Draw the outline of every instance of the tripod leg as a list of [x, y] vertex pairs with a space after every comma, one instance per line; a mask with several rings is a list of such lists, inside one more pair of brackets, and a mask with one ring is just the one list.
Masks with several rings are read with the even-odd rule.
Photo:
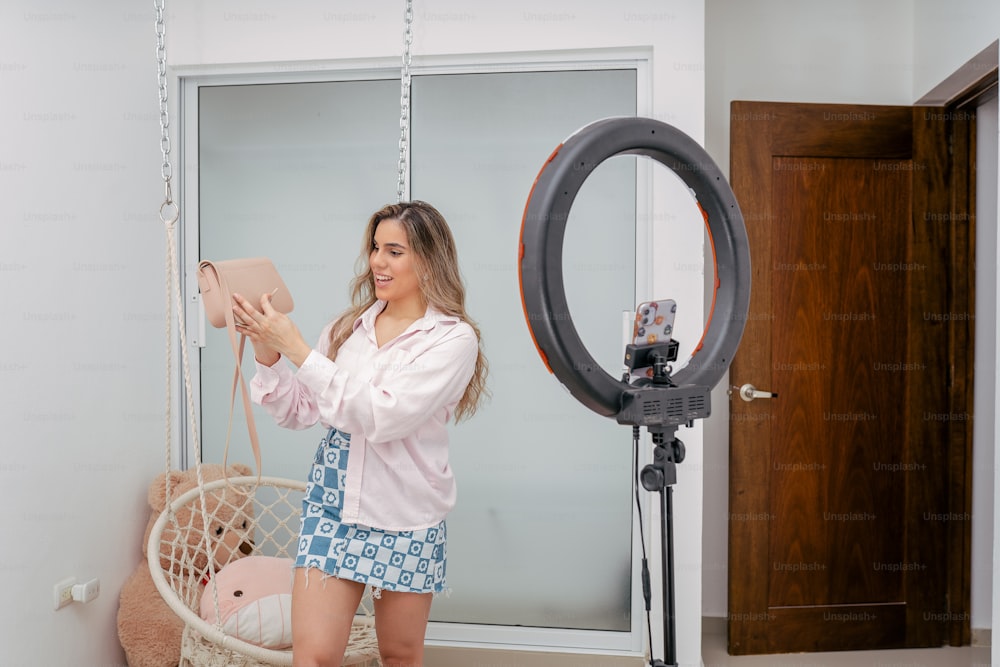
[[675, 615], [673, 539], [672, 520], [672, 487], [666, 486], [660, 491], [661, 503], [661, 548], [662, 602], [664, 617], [663, 639], [664, 661], [652, 660], [651, 667], [677, 667], [676, 646], [676, 619]]
[[664, 660], [651, 659], [651, 667], [677, 667], [674, 583], [674, 544], [672, 523], [673, 517], [672, 487], [676, 482], [676, 464], [683, 459], [683, 445], [678, 439], [668, 440], [663, 433], [653, 433], [653, 439], [655, 446], [653, 453], [654, 462], [643, 469], [642, 486], [650, 491], [659, 491], [661, 506], [661, 572], [662, 578], [663, 638]]
[[674, 601], [674, 569], [673, 488], [666, 486], [660, 492], [660, 507], [662, 523], [661, 542], [662, 550], [660, 563], [663, 580], [663, 661], [653, 660], [652, 667], [677, 667], [677, 620], [675, 616]]
[[676, 649], [676, 627], [674, 583], [674, 549], [672, 523], [672, 486], [667, 486], [661, 492], [662, 505], [663, 547], [662, 567], [663, 573], [663, 594], [665, 618], [664, 639], [664, 654], [667, 665], [677, 666]]

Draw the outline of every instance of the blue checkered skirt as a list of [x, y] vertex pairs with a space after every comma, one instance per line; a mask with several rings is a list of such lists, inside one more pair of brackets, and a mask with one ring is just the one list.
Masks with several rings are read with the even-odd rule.
[[446, 526], [444, 521], [430, 528], [408, 531], [393, 531], [342, 522], [341, 515], [349, 449], [350, 435], [332, 428], [318, 446], [303, 501], [300, 534], [295, 567], [317, 568], [330, 575], [363, 583], [383, 590], [424, 593], [437, 593], [445, 590], [446, 554]]

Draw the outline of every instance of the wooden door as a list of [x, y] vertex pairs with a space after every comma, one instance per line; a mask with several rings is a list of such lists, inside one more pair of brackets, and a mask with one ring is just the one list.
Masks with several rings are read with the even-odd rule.
[[753, 287], [745, 336], [729, 373], [734, 388], [749, 383], [778, 397], [745, 402], [735, 390], [731, 397], [728, 636], [730, 654], [740, 654], [930, 646], [968, 641], [969, 454], [971, 443], [972, 274], [973, 241], [967, 150], [971, 119], [931, 108], [734, 102], [731, 125], [731, 181], [746, 222], [751, 247]]

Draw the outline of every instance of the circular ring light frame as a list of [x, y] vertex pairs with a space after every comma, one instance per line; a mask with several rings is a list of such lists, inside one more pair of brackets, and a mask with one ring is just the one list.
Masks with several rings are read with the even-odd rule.
[[731, 188], [713, 160], [699, 144], [673, 126], [649, 118], [618, 117], [599, 120], [583, 127], [559, 145], [542, 166], [529, 195], [522, 221], [519, 249], [519, 280], [525, 319], [542, 360], [577, 400], [595, 412], [610, 417], [620, 413], [625, 390], [634, 393], [638, 389], [609, 374], [596, 363], [583, 344], [573, 324], [565, 294], [562, 263], [565, 228], [574, 199], [590, 173], [605, 160], [618, 155], [642, 155], [653, 159], [671, 169], [690, 189], [704, 218], [713, 255], [714, 285], [712, 304], [704, 331], [687, 364], [670, 377], [672, 384], [714, 387], [726, 372], [742, 337], [748, 311], [751, 281], [749, 247], [743, 218]]

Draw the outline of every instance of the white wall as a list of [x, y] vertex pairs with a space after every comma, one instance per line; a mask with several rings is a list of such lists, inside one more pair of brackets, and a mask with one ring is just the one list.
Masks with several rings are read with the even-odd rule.
[[[993, 573], [1000, 567], [1000, 511], [996, 511], [996, 506], [994, 502], [993, 523], [993, 552], [991, 561]], [[991, 610], [993, 618], [1000, 618], [1000, 577], [993, 577]], [[993, 123], [993, 139], [996, 141], [1000, 152], [1000, 129], [997, 116], [998, 112], [996, 99], [990, 109], [990, 116]], [[995, 170], [993, 181], [997, 188], [991, 202], [983, 202], [983, 206], [992, 205], [995, 216], [1000, 206], [1000, 197], [996, 196], [1000, 189], [1000, 175]], [[992, 414], [994, 415], [994, 427], [993, 442], [1000, 441], [1000, 434], [997, 430], [997, 421], [995, 416], [1000, 406], [1000, 391], [995, 391]], [[994, 489], [1000, 488], [1000, 468], [994, 456], [994, 464], [992, 468]], [[991, 660], [993, 664], [1000, 664], [1000, 643], [992, 643]], [[994, 267], [1000, 262], [1000, 243], [994, 247]], [[993, 379], [1000, 377], [1000, 367], [995, 356], [993, 370]], [[1000, 333], [995, 329], [992, 339], [995, 351], [1000, 341]], [[997, 315], [994, 311], [994, 322]]]
[[[152, 7], [124, 0], [82, 4], [68, 0], [11, 0], [0, 11], [0, 192], [5, 218], [0, 228], [0, 276], [11, 311], [4, 320], [0, 358], [6, 458], [0, 466], [3, 524], [20, 549], [7, 540], [0, 575], [6, 601], [2, 613], [3, 664], [122, 665], [114, 623], [119, 586], [139, 560], [147, 483], [163, 468], [164, 362], [163, 230], [156, 213], [162, 200]], [[430, 55], [571, 50], [622, 47], [649, 49], [653, 71], [652, 113], [701, 141], [704, 134], [704, 17], [702, 0], [666, 5], [655, 0], [468, 3], [457, 0], [415, 0], [414, 60]], [[167, 0], [168, 57], [172, 68], [269, 63], [294, 68], [332, 59], [399, 58], [402, 0], [279, 3], [262, 0]], [[683, 433], [690, 457], [680, 468], [676, 500], [678, 638], [700, 637], [701, 586], [683, 572], [700, 572], [702, 499], [701, 429]], [[653, 273], [654, 288], [673, 294], [701, 294], [701, 274], [673, 269], [703, 252], [694, 234], [688, 244], [653, 238], [662, 261]], [[100, 578], [103, 592], [96, 602], [53, 612], [50, 587], [65, 575]], [[700, 641], [682, 639], [677, 652], [682, 665], [700, 664]], [[654, 194], [655, 219], [670, 219], [671, 203]]]
[[[119, 588], [141, 556], [141, 538], [146, 519], [145, 492], [150, 479], [164, 468], [164, 232], [157, 213], [162, 197], [151, 7], [124, 0], [83, 4], [67, 0], [14, 0], [0, 7], [0, 254], [0, 285], [6, 297], [0, 339], [0, 387], [3, 460], [0, 464], [0, 521], [5, 533], [0, 561], [0, 662], [14, 665], [123, 665], [115, 627]], [[91, 603], [53, 611], [52, 586], [65, 576], [100, 579], [101, 595]]]
[[[998, 100], [995, 95], [977, 108], [977, 151], [980, 166], [976, 174], [977, 243], [976, 250], [976, 370], [973, 469], [973, 504], [972, 567], [976, 583], [971, 592], [971, 619], [973, 628], [992, 628], [992, 620], [997, 612], [995, 607], [999, 602], [1000, 578], [995, 577], [996, 539], [1000, 532], [996, 527], [1000, 512], [994, 512], [996, 477], [1000, 474], [995, 455], [997, 426], [996, 407], [1000, 392], [996, 391], [997, 371], [997, 342], [998, 248], [997, 222], [998, 216], [998, 153], [1000, 149], [1000, 130], [998, 126]], [[993, 662], [997, 663], [999, 647], [994, 646]]]
[[[910, 104], [996, 39], [1000, 7], [994, 0], [969, 0], [957, 3], [899, 0], [877, 3], [853, 0], [836, 3], [801, 3], [790, 0], [753, 0], [737, 3], [724, 0], [706, 0], [706, 147], [728, 174], [729, 157], [729, 110], [732, 99], [837, 103]], [[706, 575], [703, 592], [704, 615], [723, 618], [727, 612], [726, 588], [728, 485], [728, 430], [726, 421], [719, 417], [705, 424], [705, 499], [704, 546]], [[986, 538], [976, 540], [977, 557], [973, 560], [972, 589], [991, 588], [990, 555], [992, 525], [973, 515], [973, 532]], [[990, 628], [989, 599], [975, 599], [971, 621], [973, 628]], [[973, 487], [977, 507], [994, 505], [992, 482]], [[977, 379], [995, 385], [995, 373], [977, 363]], [[721, 406], [727, 401], [721, 385], [713, 396], [714, 405]], [[992, 438], [974, 445], [993, 448]], [[996, 316], [980, 310], [982, 320]]]
[[946, 3], [935, 0], [914, 0], [914, 9], [913, 100], [919, 99], [925, 94], [996, 39], [1000, 30], [1000, 4], [991, 0], [950, 0]]

